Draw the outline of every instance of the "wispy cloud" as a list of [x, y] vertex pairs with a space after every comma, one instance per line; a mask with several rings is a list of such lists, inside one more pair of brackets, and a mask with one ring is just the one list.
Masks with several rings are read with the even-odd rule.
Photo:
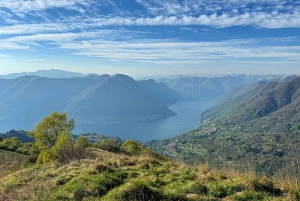
[[255, 40], [232, 40], [234, 41], [210, 42], [195, 42], [191, 43], [185, 42], [162, 42], [164, 41], [147, 43], [147, 41], [140, 42], [133, 41], [129, 42], [103, 41], [86, 41], [71, 43], [65, 43], [61, 44], [61, 48], [75, 51], [74, 54], [87, 56], [121, 60], [137, 60], [158, 61], [162, 62], [177, 61], [182, 62], [186, 61], [193, 62], [200, 62], [203, 60], [222, 60], [227, 59], [231, 60], [250, 59], [254, 60], [267, 59], [279, 59], [298, 58], [300, 51], [300, 46], [279, 46], [281, 45], [273, 46], [254, 46], [252, 45], [262, 41]]
[[232, 27], [238, 28], [252, 27], [265, 30], [287, 28], [300, 29], [300, 1], [286, 0], [246, 0], [242, 1], [232, 0], [138, 0], [131, 1], [118, 0], [20, 0], [16, 1], [2, 0], [0, 4], [0, 50], [7, 54], [6, 50], [36, 51], [49, 48], [54, 51], [65, 52], [69, 54], [91, 57], [104, 58], [108, 60], [121, 60], [151, 63], [156, 64], [199, 64], [205, 61], [245, 61], [250, 60], [254, 61], [271, 60], [275, 61], [299, 62], [300, 42], [298, 37], [265, 38], [233, 40], [214, 39], [218, 42], [203, 42], [201, 32], [205, 30], [213, 30], [204, 34], [206, 35], [221, 32], [223, 28]]
[[53, 8], [71, 8], [77, 5], [88, 6], [93, 2], [90, 0], [29, 0], [31, 1], [25, 0], [12, 1], [10, 0], [2, 0], [0, 3], [0, 8], [8, 9], [9, 10], [14, 13], [25, 13], [33, 11], [38, 11], [45, 10]]
[[253, 13], [247, 13], [234, 15], [225, 13], [220, 15], [215, 14], [209, 15], [202, 15], [195, 17], [186, 15], [178, 17], [176, 16], [161, 16], [141, 18], [129, 17], [112, 17], [92, 18], [75, 21], [64, 21], [48, 23], [19, 24], [15, 25], [0, 27], [0, 35], [16, 35], [21, 34], [46, 33], [57, 33], [75, 31], [82, 31], [88, 29], [98, 29], [113, 26], [125, 27], [132, 26], [175, 26], [198, 25], [217, 27], [246, 26], [254, 26], [262, 28], [300, 28], [300, 12], [297, 12], [289, 14], [279, 14], [275, 15], [261, 12], [257, 12]]

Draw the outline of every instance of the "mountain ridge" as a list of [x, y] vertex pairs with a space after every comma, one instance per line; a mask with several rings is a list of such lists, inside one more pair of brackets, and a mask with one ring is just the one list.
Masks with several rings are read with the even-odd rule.
[[298, 150], [300, 147], [300, 138], [299, 134], [300, 130], [300, 76], [287, 83], [269, 82], [268, 84], [259, 86], [255, 89], [226, 102], [218, 104], [204, 113], [202, 125], [192, 130], [175, 137], [169, 139], [154, 141], [147, 143], [157, 151], [175, 159], [184, 161], [189, 164], [194, 164], [206, 162], [215, 167], [237, 167], [241, 168], [241, 164], [246, 163], [251, 163], [255, 169], [263, 174], [274, 174], [278, 169], [286, 167], [292, 164], [296, 172], [300, 173], [298, 158], [299, 157]]
[[[87, 100], [92, 97], [102, 100], [102, 104], [113, 102], [114, 98], [118, 97], [119, 100], [123, 100], [124, 104], [122, 105], [119, 104], [117, 110], [121, 111], [126, 109], [125, 102], [130, 103], [128, 93], [136, 97], [137, 101], [143, 109], [144, 117], [154, 115], [152, 119], [159, 118], [163, 118], [175, 114], [168, 109], [166, 104], [159, 100], [159, 95], [163, 96], [173, 90], [165, 87], [162, 87], [155, 82], [156, 88], [161, 90], [156, 97], [153, 97], [146, 87], [142, 87], [134, 80], [128, 76], [122, 75], [108, 76], [110, 75], [94, 75], [80, 78], [49, 78], [34, 76], [25, 76], [13, 79], [0, 79], [0, 122], [7, 124], [19, 123], [22, 124], [34, 124], [45, 116], [56, 110], [60, 112], [65, 111], [75, 113], [68, 108], [84, 111], [83, 107], [90, 103], [86, 102], [72, 107], [69, 104], [75, 99], [80, 100], [80, 95]], [[107, 91], [112, 97], [108, 97], [104, 92], [101, 96], [95, 97], [92, 93], [96, 92], [109, 86], [116, 90], [112, 94], [107, 87]], [[96, 110], [101, 115], [100, 105], [97, 105], [97, 99], [92, 101], [94, 109], [88, 110], [93, 114]], [[138, 121], [138, 117], [142, 117], [127, 110], [129, 117], [135, 117], [135, 121]], [[153, 107], [147, 110], [147, 106], [141, 102], [146, 102], [146, 98]], [[177, 101], [171, 95], [169, 100]], [[77, 113], [76, 116], [85, 116]], [[138, 97], [144, 97], [143, 101]], [[118, 85], [119, 89], [113, 88]], [[103, 111], [108, 108], [102, 107]], [[120, 97], [121, 93], [125, 97]], [[144, 118], [145, 121], [150, 119]], [[76, 123], [84, 123], [79, 121]], [[105, 102], [103, 97], [106, 97]], [[132, 97], [131, 101], [133, 105]], [[110, 107], [113, 108], [112, 104]]]
[[35, 76], [51, 78], [68, 78], [81, 77], [85, 77], [85, 75], [81, 73], [67, 71], [56, 69], [53, 69], [49, 70], [38, 70], [34, 72], [29, 72], [13, 73], [5, 75], [0, 75], [0, 78], [9, 79], [13, 79], [24, 76]]

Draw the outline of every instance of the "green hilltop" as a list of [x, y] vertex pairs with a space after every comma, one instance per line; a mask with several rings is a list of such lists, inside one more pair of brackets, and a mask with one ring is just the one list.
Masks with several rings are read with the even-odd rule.
[[295, 181], [291, 180], [270, 179], [266, 177], [259, 177], [251, 170], [242, 173], [234, 170], [210, 170], [206, 163], [198, 166], [188, 166], [156, 154], [144, 152], [138, 155], [130, 156], [123, 153], [114, 153], [98, 149], [90, 149], [95, 156], [72, 161], [69, 163], [59, 166], [52, 164], [35, 165], [0, 177], [0, 200], [107, 200], [118, 201], [122, 200], [126, 201], [131, 200], [141, 201], [156, 200], [232, 200], [295, 200], [300, 198], [300, 192]]

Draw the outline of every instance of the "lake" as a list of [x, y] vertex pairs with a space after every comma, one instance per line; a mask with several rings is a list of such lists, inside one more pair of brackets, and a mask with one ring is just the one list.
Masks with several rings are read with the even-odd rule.
[[[96, 133], [111, 136], [116, 136], [121, 138], [124, 140], [129, 139], [133, 139], [138, 140], [144, 142], [157, 139], [162, 139], [169, 138], [176, 135], [183, 133], [192, 129], [198, 127], [201, 119], [201, 115], [204, 111], [212, 106], [212, 102], [208, 102], [196, 100], [182, 100], [177, 103], [169, 107], [173, 111], [179, 115], [152, 122], [134, 123], [108, 124], [97, 124], [85, 125], [75, 124], [74, 134], [89, 133]], [[11, 125], [0, 125], [0, 132], [6, 132], [13, 129], [18, 130], [31, 130], [36, 126], [33, 124], [29, 124], [15, 125], [9, 124]]]
[[167, 138], [183, 133], [192, 129], [198, 127], [201, 119], [201, 115], [204, 111], [212, 106], [212, 102], [207, 102], [195, 100], [183, 100], [169, 107], [173, 111], [179, 115], [152, 122], [135, 123], [107, 124], [78, 125], [77, 124], [74, 130], [74, 133], [77, 134], [92, 132], [98, 133], [110, 136], [116, 136], [121, 138], [124, 140], [129, 139], [133, 139], [138, 140], [144, 142], [157, 139], [163, 139]]

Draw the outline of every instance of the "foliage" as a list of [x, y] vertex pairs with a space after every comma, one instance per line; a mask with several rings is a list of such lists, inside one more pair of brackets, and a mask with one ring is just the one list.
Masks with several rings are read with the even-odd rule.
[[219, 168], [230, 167], [241, 170], [249, 164], [255, 169], [258, 174], [263, 174], [272, 175], [282, 169], [292, 167], [296, 174], [300, 174], [299, 147], [300, 149], [300, 112], [300, 78], [297, 78], [291, 82], [282, 84], [271, 82], [267, 85], [263, 85], [250, 92], [216, 105], [207, 111], [202, 116], [203, 120], [201, 126], [178, 136], [173, 137], [169, 139], [153, 141], [148, 143], [154, 150], [160, 153], [179, 161], [182, 161], [188, 164], [196, 164], [208, 162], [211, 167]]
[[102, 139], [101, 141], [97, 141], [94, 145], [94, 147], [100, 149], [112, 152], [118, 152], [120, 151], [120, 147], [119, 143], [117, 139]]
[[126, 153], [133, 155], [140, 155], [142, 152], [144, 148], [143, 149], [143, 144], [140, 142], [139, 142], [132, 140], [127, 140], [122, 144], [121, 148], [124, 149]]
[[54, 162], [59, 166], [66, 164], [69, 164], [70, 162], [82, 159], [94, 158], [95, 156], [95, 154], [90, 150], [82, 146], [76, 146], [76, 143], [72, 142], [69, 141], [64, 143], [55, 149], [53, 149], [50, 153], [50, 155]]
[[7, 138], [3, 140], [0, 144], [0, 149], [9, 150], [9, 151], [13, 151], [17, 150], [17, 149], [22, 147], [22, 143], [20, 139], [17, 137], [10, 137], [12, 138]]
[[75, 143], [75, 147], [85, 147], [86, 148], [90, 146], [90, 145], [86, 137], [82, 136], [80, 136], [76, 139]]
[[40, 122], [38, 124], [35, 128], [35, 129], [31, 131], [31, 135], [35, 138], [37, 146], [38, 146], [40, 150], [50, 148], [54, 146], [58, 140], [61, 133], [66, 133], [64, 134], [69, 135], [70, 133], [74, 128], [74, 119], [72, 119], [68, 121], [67, 119], [67, 115], [68, 114], [64, 113], [59, 114], [58, 112], [53, 112], [53, 113], [46, 117]]

